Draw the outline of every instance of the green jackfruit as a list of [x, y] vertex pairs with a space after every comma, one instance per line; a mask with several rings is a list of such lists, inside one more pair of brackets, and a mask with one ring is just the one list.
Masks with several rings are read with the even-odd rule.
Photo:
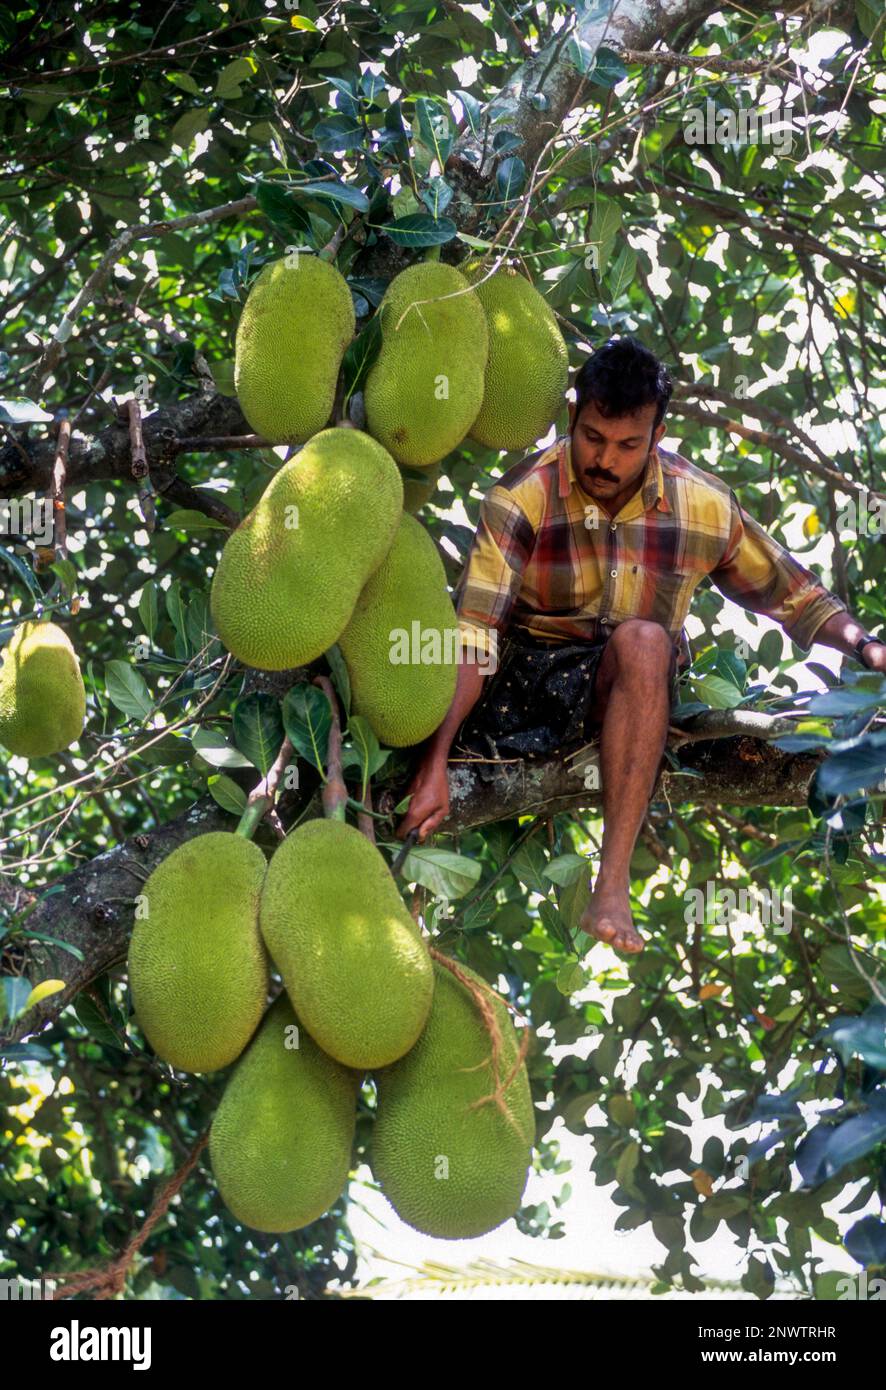
[[304, 665], [320, 656], [336, 642], [347, 623], [363, 586], [389, 550], [402, 510], [402, 479], [390, 455], [370, 436], [350, 428], [333, 428], [316, 435], [293, 460], [281, 466], [255, 507], [226, 541], [211, 587], [211, 610], [218, 634], [229, 651], [248, 665], [269, 671]]
[[174, 1067], [191, 1072], [209, 1072], [227, 1066], [241, 1054], [261, 1019], [268, 993], [268, 965], [258, 926], [259, 899], [266, 868], [265, 857], [255, 844], [234, 833], [210, 832], [181, 844], [151, 873], [143, 889], [145, 915], [137, 913], [129, 951], [129, 979], [137, 1021], [157, 1054]]
[[[568, 381], [568, 351], [552, 310], [530, 281], [513, 269], [503, 268], [475, 287], [486, 316], [489, 330], [489, 349], [482, 406], [469, 431], [471, 438], [490, 448], [513, 450], [526, 448], [545, 435], [561, 408]], [[464, 268], [469, 281], [479, 280], [485, 272], [473, 261]]]
[[378, 739], [391, 747], [409, 746], [422, 741], [437, 729], [450, 708], [457, 681], [457, 617], [447, 590], [445, 570], [432, 539], [417, 520], [404, 514], [389, 554], [365, 586], [339, 642], [350, 676], [354, 711], [367, 717]]
[[465, 438], [481, 406], [489, 336], [481, 304], [463, 276], [451, 266], [438, 262], [425, 262], [407, 268], [393, 279], [380, 304], [383, 345], [368, 375], [364, 392], [367, 428], [403, 466], [426, 467], [442, 459]]
[[72, 644], [61, 628], [50, 622], [27, 621], [18, 626], [2, 654], [3, 660], [0, 670], [0, 741], [11, 753], [28, 758], [47, 756], [63, 750], [79, 738], [85, 717], [86, 696], [78, 660]]
[[285, 995], [272, 1004], [256, 1037], [229, 1080], [210, 1131], [210, 1161], [223, 1200], [236, 1219], [261, 1232], [286, 1232], [307, 1226], [331, 1207], [345, 1189], [350, 1165], [360, 1077], [324, 1054], [299, 1024]]
[[311, 254], [299, 253], [289, 268], [285, 258], [265, 265], [251, 288], [237, 327], [234, 383], [239, 404], [252, 429], [274, 443], [302, 443], [326, 426], [331, 416], [342, 357], [355, 332], [355, 316], [351, 291], [337, 268]]
[[303, 824], [286, 838], [271, 860], [261, 901], [261, 931], [301, 1023], [328, 1054], [349, 1067], [362, 1068], [383, 1065], [403, 1055], [413, 1045], [427, 1019], [434, 984], [429, 953], [380, 852], [356, 829], [342, 822], [316, 819]]
[[435, 464], [423, 471], [421, 478], [403, 476], [404, 490], [404, 511], [410, 514], [415, 514], [429, 501], [436, 491], [440, 473], [440, 464]]
[[[454, 1239], [480, 1236], [496, 1227], [516, 1213], [524, 1191], [534, 1135], [534, 1114], [526, 1067], [521, 1063], [503, 1094], [504, 1113], [492, 1100], [476, 1106], [494, 1091], [495, 1083], [491, 1061], [491, 1040], [471, 993], [445, 966], [435, 962], [435, 992], [430, 1017], [418, 1043], [403, 1059], [377, 1073], [377, 1112], [372, 1141], [372, 1170], [384, 1193], [402, 1219], [426, 1235]], [[518, 1057], [519, 1042], [504, 1001], [480, 977], [459, 963], [459, 968], [485, 990], [501, 1031], [500, 1080], [506, 1082]]]

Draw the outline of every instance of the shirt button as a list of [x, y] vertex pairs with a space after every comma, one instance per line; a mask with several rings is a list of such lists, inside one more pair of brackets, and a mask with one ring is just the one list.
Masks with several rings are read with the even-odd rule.
[[612, 570], [611, 572], [610, 570], [610, 577], [617, 577], [617, 572], [616, 570]]

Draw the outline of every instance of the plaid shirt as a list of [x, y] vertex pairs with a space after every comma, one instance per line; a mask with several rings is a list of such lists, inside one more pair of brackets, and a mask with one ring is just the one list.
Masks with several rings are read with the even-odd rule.
[[512, 625], [546, 641], [592, 641], [628, 618], [656, 621], [671, 634], [684, 666], [690, 657], [683, 626], [695, 588], [706, 575], [725, 596], [747, 609], [774, 618], [804, 652], [811, 648], [816, 631], [833, 614], [847, 607], [742, 509], [732, 490], [719, 478], [660, 448], [653, 451], [640, 489], [612, 519], [580, 489], [573, 471], [568, 436], [510, 468], [484, 497], [477, 532], [456, 593], [460, 628], [482, 657], [488, 654], [490, 628], [503, 635]]

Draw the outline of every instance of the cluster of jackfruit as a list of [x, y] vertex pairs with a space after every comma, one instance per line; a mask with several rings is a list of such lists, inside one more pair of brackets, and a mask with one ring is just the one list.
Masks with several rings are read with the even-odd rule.
[[[528, 1079], [508, 1010], [492, 989], [465, 967], [459, 967], [485, 993], [501, 1034], [496, 1075], [491, 1037], [469, 989], [432, 958], [380, 852], [356, 828], [335, 820], [312, 820], [292, 831], [267, 864], [261, 850], [238, 834], [208, 832], [175, 849], [150, 875], [140, 896], [129, 954], [130, 985], [136, 1019], [158, 1056], [184, 1071], [207, 1072], [238, 1062], [226, 1085], [210, 1132], [210, 1158], [220, 1194], [235, 1218], [260, 1231], [285, 1232], [306, 1226], [333, 1206], [348, 1182], [361, 1082], [368, 1071], [376, 1079], [378, 1100], [371, 1162], [376, 1179], [400, 1217], [427, 1235], [451, 1239], [484, 1234], [515, 1214], [525, 1185], [535, 1131]], [[285, 989], [266, 1010], [272, 963]]]
[[0, 743], [10, 752], [30, 759], [54, 754], [67, 748], [79, 738], [84, 723], [86, 696], [78, 659], [70, 640], [61, 628], [51, 622], [26, 621], [17, 628], [3, 651], [0, 669]]
[[566, 383], [566, 348], [549, 307], [527, 279], [506, 268], [485, 281], [479, 262], [470, 262], [464, 272], [439, 262], [421, 262], [394, 277], [378, 308], [382, 345], [365, 381], [366, 431], [326, 427], [336, 399], [341, 362], [356, 325], [348, 284], [334, 266], [302, 253], [265, 266], [248, 295], [236, 334], [235, 386], [248, 423], [273, 442], [306, 446], [283, 466], [224, 548], [211, 588], [212, 611], [220, 639], [237, 658], [254, 667], [275, 671], [310, 663], [339, 641], [351, 677], [356, 712], [364, 714], [381, 740], [395, 747], [419, 743], [440, 725], [454, 694], [456, 620], [440, 559], [428, 534], [411, 517], [434, 492], [441, 460], [469, 435], [498, 449], [524, 447], [546, 431], [559, 408]]

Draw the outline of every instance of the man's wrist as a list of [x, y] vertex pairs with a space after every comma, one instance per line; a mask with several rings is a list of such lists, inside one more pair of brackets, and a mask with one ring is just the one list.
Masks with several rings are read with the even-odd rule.
[[872, 641], [865, 643], [860, 652], [856, 650], [856, 657], [866, 669], [876, 669], [871, 666], [869, 658], [873, 652], [880, 648], [886, 651], [886, 644], [879, 638], [873, 638]]

